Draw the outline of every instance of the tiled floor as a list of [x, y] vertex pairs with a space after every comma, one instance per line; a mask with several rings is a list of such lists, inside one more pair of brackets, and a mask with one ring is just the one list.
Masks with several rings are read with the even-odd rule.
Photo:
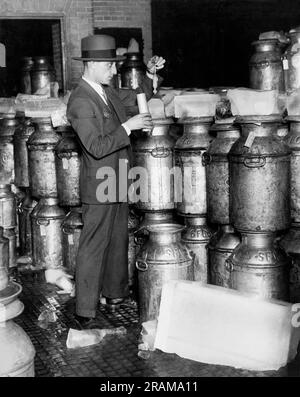
[[[99, 344], [83, 348], [71, 349], [66, 348], [66, 340], [69, 328], [75, 327], [73, 318], [74, 300], [67, 295], [57, 294], [58, 288], [45, 282], [43, 272], [35, 273], [29, 272], [20, 274], [15, 279], [22, 284], [23, 290], [20, 298], [25, 305], [25, 311], [14, 320], [27, 332], [36, 349], [35, 366], [36, 377], [147, 377], [152, 376], [163, 377], [273, 377], [300, 376], [300, 353], [292, 363], [278, 371], [254, 372], [239, 370], [229, 367], [209, 365], [181, 358], [174, 354], [169, 354], [158, 351], [153, 351], [148, 359], [138, 357], [138, 339], [140, 328], [137, 310], [124, 306], [114, 313], [108, 312], [105, 306], [100, 306], [97, 315], [103, 329], [124, 326], [127, 330], [127, 335], [107, 335]], [[38, 320], [39, 314], [47, 308], [56, 312], [58, 319], [55, 323], [49, 323], [48, 327], [42, 328]]]

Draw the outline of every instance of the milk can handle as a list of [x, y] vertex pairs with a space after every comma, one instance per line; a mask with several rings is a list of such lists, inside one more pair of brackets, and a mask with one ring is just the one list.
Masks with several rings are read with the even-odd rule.
[[48, 219], [37, 219], [36, 222], [38, 225], [43, 226], [48, 226], [50, 222]]
[[67, 235], [71, 233], [67, 232], [64, 225], [62, 225], [62, 229], [63, 233]]
[[145, 240], [141, 237], [134, 236], [134, 240], [135, 244], [140, 246], [141, 245], [142, 245], [144, 241]]
[[210, 164], [212, 160], [212, 156], [207, 152], [204, 152], [202, 156], [202, 165], [205, 166], [209, 165]]
[[261, 69], [268, 68], [266, 67], [270, 66], [270, 62], [268, 61], [263, 61], [265, 62], [255, 63], [254, 65], [256, 68]]
[[69, 160], [72, 156], [72, 152], [70, 151], [71, 152], [57, 153], [56, 154], [59, 159], [61, 159], [65, 158]]
[[227, 271], [232, 272], [233, 270], [233, 264], [230, 259], [231, 258], [229, 258], [225, 260], [225, 268]]
[[151, 155], [156, 158], [163, 158], [168, 157], [170, 153], [170, 149], [169, 148], [161, 147], [156, 147], [151, 151]]
[[22, 214], [24, 210], [23, 211], [22, 204], [22, 200], [17, 206], [17, 210], [19, 214]]
[[[137, 260], [136, 263], [136, 268], [141, 271], [147, 271], [148, 269], [148, 265], [146, 261], [141, 260]], [[142, 265], [142, 267], [139, 266]]]
[[192, 260], [192, 264], [191, 262], [192, 266], [193, 270], [194, 268], [194, 266], [196, 257], [196, 253], [195, 253], [192, 251], [189, 252]]
[[244, 165], [249, 168], [258, 168], [263, 167], [266, 163], [266, 158], [263, 156], [259, 156], [261, 157], [246, 157], [244, 160]]

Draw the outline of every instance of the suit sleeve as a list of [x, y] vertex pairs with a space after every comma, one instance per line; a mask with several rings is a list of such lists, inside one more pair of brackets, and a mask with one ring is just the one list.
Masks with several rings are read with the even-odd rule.
[[129, 145], [130, 145], [130, 140], [125, 129], [121, 125], [117, 126], [115, 130], [106, 135], [104, 132], [103, 119], [96, 118], [91, 102], [86, 98], [78, 97], [68, 102], [67, 116], [73, 128], [77, 134], [82, 144], [88, 153], [92, 155], [94, 158], [99, 159], [108, 155]]

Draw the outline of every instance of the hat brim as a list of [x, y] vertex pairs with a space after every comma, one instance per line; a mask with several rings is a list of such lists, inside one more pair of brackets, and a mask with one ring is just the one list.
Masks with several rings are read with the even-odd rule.
[[106, 62], [117, 61], [122, 61], [126, 59], [126, 57], [124, 56], [117, 56], [113, 58], [86, 58], [76, 57], [72, 57], [73, 60], [84, 61], [96, 61], [103, 62], [108, 61]]

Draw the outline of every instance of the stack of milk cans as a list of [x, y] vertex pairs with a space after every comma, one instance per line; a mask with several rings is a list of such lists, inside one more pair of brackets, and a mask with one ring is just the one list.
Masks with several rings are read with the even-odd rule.
[[16, 266], [16, 245], [19, 249], [19, 263], [24, 265], [28, 264], [36, 269], [59, 268], [63, 266], [72, 273], [74, 270], [80, 232], [82, 227], [79, 187], [80, 151], [74, 132], [70, 126], [59, 127], [54, 130], [50, 117], [37, 117], [29, 118], [24, 116], [24, 112], [2, 114], [0, 125], [0, 155], [1, 159], [0, 170], [1, 179], [0, 192], [1, 209], [0, 214], [0, 221], [6, 235], [10, 242], [10, 256], [9, 261], [10, 267]]

